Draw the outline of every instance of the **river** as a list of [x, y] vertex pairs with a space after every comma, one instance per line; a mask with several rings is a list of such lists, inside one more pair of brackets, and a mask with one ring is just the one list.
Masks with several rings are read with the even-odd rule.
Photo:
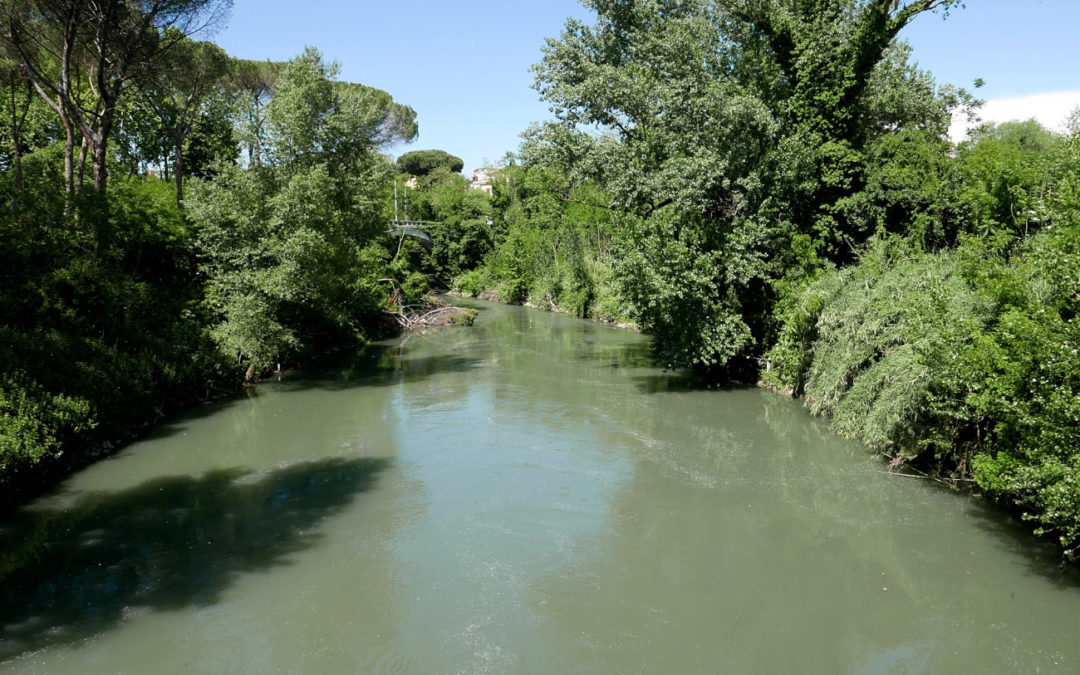
[[144, 439], [74, 475], [0, 526], [0, 670], [33, 673], [720, 673], [1077, 672], [1080, 668], [1080, 582], [1058, 568], [1058, 554], [994, 506], [918, 479], [891, 475], [857, 443], [836, 437], [798, 403], [755, 389], [712, 390], [650, 364], [647, 338], [626, 330], [527, 309], [476, 303], [482, 309], [474, 327], [450, 327], [376, 345], [349, 366], [270, 382], [162, 425]]

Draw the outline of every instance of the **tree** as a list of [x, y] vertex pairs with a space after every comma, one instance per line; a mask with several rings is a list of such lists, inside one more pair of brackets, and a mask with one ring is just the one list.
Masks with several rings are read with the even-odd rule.
[[0, 63], [0, 79], [7, 90], [8, 98], [3, 102], [9, 106], [10, 118], [10, 166], [12, 173], [12, 193], [9, 203], [9, 208], [12, 218], [18, 218], [18, 199], [22, 186], [22, 129], [28, 115], [32, 101], [31, 83], [25, 77], [20, 67], [14, 61], [3, 59]]
[[228, 58], [224, 50], [215, 44], [180, 38], [155, 64], [152, 80], [142, 87], [144, 95], [142, 99], [162, 124], [172, 145], [177, 205], [183, 210], [184, 151], [185, 142], [195, 126], [201, 106], [221, 85], [227, 72]]
[[238, 126], [241, 144], [246, 147], [248, 164], [256, 167], [261, 163], [265, 132], [264, 108], [272, 95], [279, 75], [284, 64], [270, 61], [263, 62], [238, 59], [232, 59], [230, 63], [229, 74], [227, 80], [229, 90], [235, 95], [241, 122]]
[[857, 264], [822, 274], [795, 293], [784, 307], [782, 326], [762, 377], [768, 385], [805, 395], [812, 411], [829, 414], [837, 432], [857, 437], [900, 463], [917, 463], [919, 470], [973, 482], [987, 495], [1012, 503], [1045, 534], [1055, 534], [1070, 560], [1080, 553], [1080, 377], [1074, 363], [1080, 347], [1080, 292], [1080, 135], [1061, 136], [1027, 121], [984, 127], [942, 161], [926, 144], [907, 136], [895, 140], [914, 154], [870, 174], [887, 185], [868, 185], [868, 204], [884, 193], [891, 204], [935, 193], [922, 182], [951, 184], [952, 196], [916, 203], [913, 209], [933, 222], [941, 202], [966, 215], [963, 228], [949, 245], [931, 253], [922, 231], [872, 240]]
[[240, 152], [234, 117], [234, 101], [227, 91], [219, 91], [206, 100], [197, 112], [192, 123], [192, 129], [185, 142], [184, 158], [185, 172], [190, 177], [209, 178], [215, 175], [215, 166], [220, 162], [233, 163], [238, 159]]
[[197, 32], [218, 19], [231, 4], [231, 0], [152, 0], [88, 2], [84, 0], [5, 0], [3, 4], [4, 38], [17, 54], [36, 91], [60, 117], [68, 133], [65, 155], [65, 175], [68, 194], [74, 190], [74, 130], [80, 134], [92, 157], [95, 191], [103, 194], [107, 185], [107, 152], [118, 103], [124, 91], [182, 37]]
[[340, 96], [355, 95], [368, 97], [381, 112], [379, 124], [372, 141], [381, 146], [387, 146], [397, 143], [411, 143], [418, 136], [418, 128], [415, 111], [409, 106], [394, 101], [391, 95], [385, 91], [361, 84], [334, 80], [333, 85]]
[[[536, 71], [536, 87], [555, 112], [557, 122], [532, 132], [526, 161], [565, 168], [580, 179], [593, 178], [625, 216], [616, 232], [618, 278], [640, 324], [655, 334], [657, 348], [670, 362], [755, 372], [757, 364], [740, 357], [755, 356], [769, 339], [777, 282], [790, 274], [808, 274], [828, 261], [844, 262], [867, 235], [864, 219], [849, 218], [843, 201], [862, 187], [866, 146], [881, 136], [926, 124], [927, 114], [874, 95], [874, 78], [880, 76], [896, 34], [918, 14], [956, 4], [949, 0], [906, 2], [899, 0], [702, 0], [694, 2], [656, 2], [649, 0], [591, 0], [599, 21], [593, 28], [571, 19], [559, 40], [549, 40]], [[930, 91], [937, 120], [950, 103]], [[901, 82], [920, 78], [908, 68], [893, 68]]]
[[379, 248], [386, 227], [382, 215], [383, 195], [390, 184], [390, 163], [378, 152], [384, 144], [401, 139], [385, 136], [387, 119], [395, 114], [386, 97], [373, 95], [368, 87], [336, 87], [337, 65], [325, 63], [318, 52], [311, 48], [283, 67], [265, 111], [265, 135], [260, 144], [260, 162], [245, 168], [222, 162], [213, 181], [194, 184], [188, 210], [198, 229], [211, 309], [217, 320], [212, 333], [222, 352], [246, 366], [249, 380], [259, 371], [328, 339], [355, 339], [376, 316], [384, 290], [379, 285], [381, 259]]
[[432, 240], [432, 247], [425, 257], [426, 269], [442, 282], [448, 284], [462, 272], [476, 267], [492, 248], [493, 236], [490, 220], [492, 213], [489, 195], [479, 190], [468, 190], [468, 180], [447, 166], [439, 166], [417, 180], [417, 189], [409, 191], [409, 216], [430, 222], [425, 226], [425, 230]]
[[419, 177], [426, 176], [442, 166], [454, 174], [460, 172], [464, 166], [463, 160], [444, 151], [431, 149], [433, 150], [419, 150], [406, 153], [400, 156], [397, 161], [398, 171]]

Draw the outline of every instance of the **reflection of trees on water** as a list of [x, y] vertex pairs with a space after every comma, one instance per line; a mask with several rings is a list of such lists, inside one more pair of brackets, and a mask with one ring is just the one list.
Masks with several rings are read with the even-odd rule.
[[267, 571], [290, 562], [289, 555], [312, 547], [320, 540], [319, 523], [354, 501], [357, 495], [369, 489], [388, 462], [374, 459], [326, 459], [255, 474], [238, 469], [211, 471], [200, 477], [182, 476], [154, 479], [135, 488], [108, 494], [85, 494], [74, 507], [60, 511], [28, 511], [2, 530], [3, 554], [0, 563], [0, 658], [10, 658], [27, 651], [77, 641], [120, 624], [128, 607], [166, 610], [212, 605], [240, 574]]

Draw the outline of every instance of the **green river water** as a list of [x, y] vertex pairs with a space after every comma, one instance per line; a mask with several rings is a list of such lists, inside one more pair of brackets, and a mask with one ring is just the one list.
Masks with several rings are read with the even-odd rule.
[[993, 506], [922, 480], [891, 475], [857, 443], [835, 437], [799, 404], [757, 389], [714, 390], [650, 365], [647, 338], [626, 330], [515, 307], [481, 304], [474, 327], [451, 327], [377, 345], [352, 366], [271, 383], [164, 424], [143, 440], [80, 472], [0, 525], [0, 671], [54, 673], [896, 673], [1080, 672], [1080, 582], [1058, 568], [1058, 555]]

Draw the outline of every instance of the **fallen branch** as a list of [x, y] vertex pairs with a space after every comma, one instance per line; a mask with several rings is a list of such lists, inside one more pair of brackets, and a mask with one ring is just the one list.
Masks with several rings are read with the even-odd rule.
[[397, 311], [385, 310], [386, 314], [393, 317], [402, 329], [408, 331], [413, 331], [426, 328], [454, 324], [470, 325], [477, 314], [476, 310], [453, 306], [431, 296], [427, 296], [428, 303], [423, 305], [409, 305], [401, 307]]

